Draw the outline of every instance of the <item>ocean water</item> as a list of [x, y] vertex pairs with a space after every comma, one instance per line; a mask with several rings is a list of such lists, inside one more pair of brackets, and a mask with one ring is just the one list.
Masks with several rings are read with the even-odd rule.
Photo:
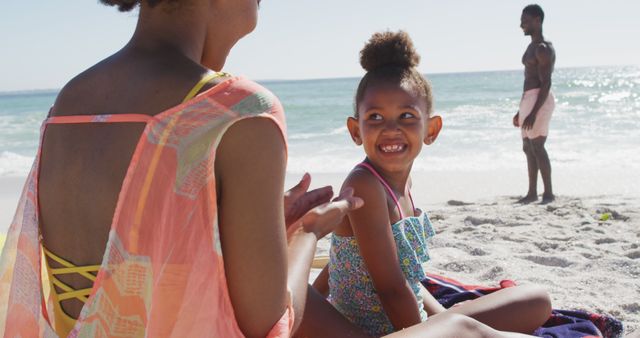
[[[547, 143], [547, 148], [554, 168], [606, 169], [613, 168], [632, 173], [640, 173], [640, 67], [634, 66], [555, 69], [552, 88], [557, 100]], [[424, 148], [414, 165], [414, 171], [466, 171], [522, 168], [525, 160], [521, 150], [520, 131], [512, 126], [511, 119], [517, 110], [522, 91], [523, 71], [497, 71], [493, 72], [442, 74], [427, 75], [434, 87], [435, 113], [443, 117], [444, 127], [436, 143]], [[293, 81], [267, 81], [261, 82], [280, 98], [287, 113], [289, 148], [288, 173], [345, 173], [364, 157], [363, 150], [353, 144], [346, 128], [346, 120], [353, 112], [353, 97], [359, 78]], [[13, 176], [26, 176], [36, 151], [40, 125], [57, 94], [56, 90], [13, 93], [0, 93], [0, 177]]]

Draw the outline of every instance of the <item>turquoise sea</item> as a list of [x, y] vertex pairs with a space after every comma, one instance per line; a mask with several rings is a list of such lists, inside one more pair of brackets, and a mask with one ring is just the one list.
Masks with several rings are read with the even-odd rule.
[[[574, 68], [555, 69], [552, 88], [557, 100], [548, 141], [548, 151], [554, 167], [599, 168], [615, 168], [640, 174], [640, 66], [617, 66], [611, 67]], [[517, 110], [522, 91], [523, 71], [485, 72], [426, 75], [434, 85], [435, 113], [443, 117], [444, 128], [435, 144], [424, 149], [413, 170], [460, 170], [465, 171], [522, 168], [524, 162], [519, 131], [511, 125], [511, 118]], [[346, 128], [346, 118], [353, 113], [353, 95], [358, 82], [356, 78], [290, 81], [267, 81], [261, 82], [280, 98], [287, 113], [289, 148], [289, 172], [345, 173], [364, 156], [362, 150], [352, 144]], [[0, 177], [26, 176], [36, 151], [40, 125], [57, 94], [57, 90], [0, 93]]]

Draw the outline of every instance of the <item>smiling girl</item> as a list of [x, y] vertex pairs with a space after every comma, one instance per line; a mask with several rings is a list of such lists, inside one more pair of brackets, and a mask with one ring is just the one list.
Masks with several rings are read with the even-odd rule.
[[[361, 52], [360, 63], [367, 72], [356, 91], [354, 116], [348, 118], [347, 125], [353, 141], [364, 148], [366, 158], [352, 170], [344, 182], [342, 189], [352, 188], [355, 194], [365, 201], [364, 207], [350, 212], [333, 232], [328, 270], [329, 302], [354, 324], [372, 335], [388, 334], [424, 321], [429, 317], [446, 311], [467, 315], [498, 330], [530, 333], [547, 319], [550, 313], [549, 299], [545, 291], [533, 286], [512, 287], [466, 303], [447, 311], [422, 286], [420, 281], [427, 278], [422, 266], [429, 258], [426, 241], [435, 234], [428, 216], [415, 208], [410, 191], [410, 174], [413, 163], [425, 145], [430, 145], [435, 141], [442, 127], [441, 117], [432, 114], [432, 92], [430, 84], [416, 68], [420, 58], [406, 32], [375, 33]], [[327, 277], [324, 271], [319, 279]]]

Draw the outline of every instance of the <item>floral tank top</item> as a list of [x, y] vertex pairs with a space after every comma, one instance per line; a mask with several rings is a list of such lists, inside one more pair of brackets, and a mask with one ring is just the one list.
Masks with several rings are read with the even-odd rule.
[[[360, 254], [358, 244], [355, 236], [341, 236], [333, 234], [331, 240], [329, 267], [329, 283], [330, 293], [329, 300], [335, 308], [356, 325], [369, 334], [377, 336], [393, 333], [395, 330], [384, 310], [374, 287], [371, 277], [366, 268], [364, 260]], [[387, 191], [394, 200], [401, 214], [401, 220], [391, 225], [400, 265], [403, 273], [416, 297], [422, 321], [427, 320], [427, 314], [424, 309], [421, 292], [420, 281], [427, 277], [421, 265], [429, 260], [426, 241], [435, 235], [432, 225], [427, 215], [423, 213], [422, 217], [413, 216], [405, 217], [394, 193], [382, 177], [368, 163], [364, 162], [357, 165], [367, 169], [373, 173], [385, 187]]]

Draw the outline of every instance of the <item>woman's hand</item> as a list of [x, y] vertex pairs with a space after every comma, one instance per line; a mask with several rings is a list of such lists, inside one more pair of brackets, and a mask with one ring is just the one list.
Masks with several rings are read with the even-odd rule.
[[353, 196], [353, 188], [347, 188], [336, 198], [332, 201], [315, 207], [309, 211], [297, 222], [290, 226], [287, 232], [289, 236], [297, 231], [302, 231], [314, 234], [317, 239], [321, 239], [333, 230], [342, 220], [347, 213], [361, 207], [365, 203], [361, 198]]
[[284, 202], [285, 224], [288, 229], [293, 223], [299, 219], [313, 208], [329, 202], [333, 194], [332, 186], [327, 186], [309, 191], [307, 191], [311, 182], [311, 176], [307, 173], [305, 173], [298, 184], [286, 192], [284, 196]]
[[519, 110], [514, 116], [512, 122], [514, 127], [519, 127]]

